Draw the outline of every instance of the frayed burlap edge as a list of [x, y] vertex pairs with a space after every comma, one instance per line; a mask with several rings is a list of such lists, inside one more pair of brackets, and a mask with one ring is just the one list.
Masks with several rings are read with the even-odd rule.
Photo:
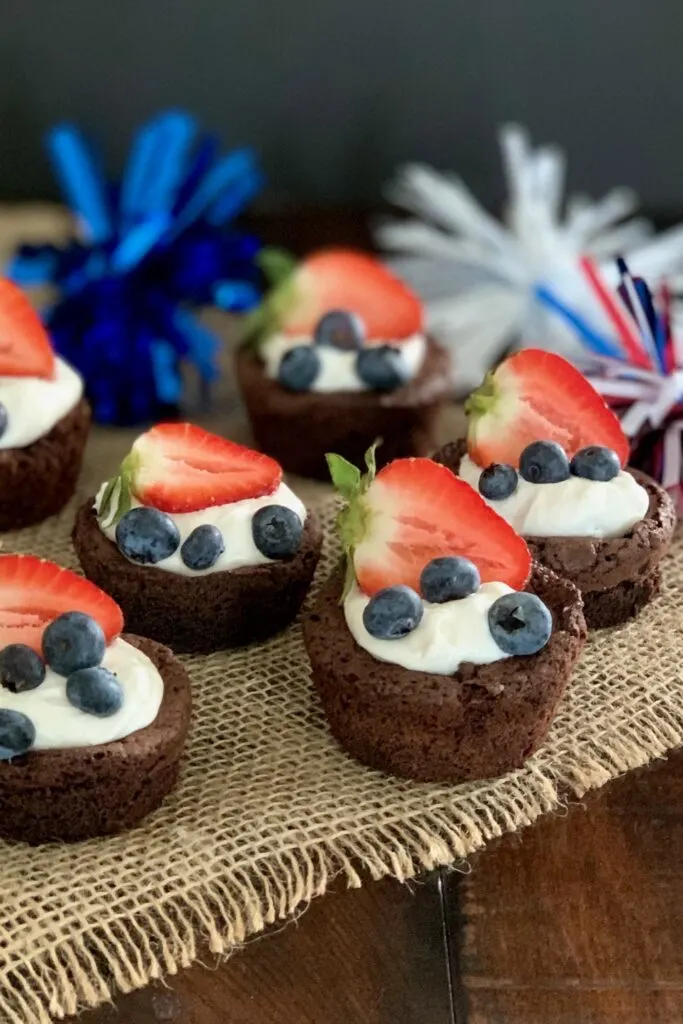
[[[9, 1024], [42, 1024], [99, 1004], [191, 965], [208, 949], [222, 957], [271, 924], [295, 914], [340, 876], [352, 887], [360, 886], [363, 877], [409, 879], [417, 873], [461, 861], [492, 839], [516, 831], [622, 773], [660, 757], [683, 742], [683, 688], [678, 667], [683, 655], [683, 633], [678, 612], [683, 581], [683, 546], [679, 543], [666, 565], [665, 594], [633, 626], [592, 637], [553, 728], [548, 746], [521, 770], [498, 780], [457, 787], [420, 786], [387, 778], [349, 762], [326, 735], [318, 709], [313, 706], [300, 734], [310, 743], [310, 757], [326, 757], [320, 772], [328, 772], [330, 788], [316, 788], [317, 804], [286, 821], [285, 812], [277, 830], [236, 849], [235, 835], [201, 816], [186, 822], [183, 800], [162, 810], [131, 836], [68, 848], [61, 846], [44, 847], [36, 864], [14, 844], [0, 844], [8, 879], [0, 872], [0, 891], [15, 901], [0, 916], [0, 1017]], [[72, 509], [50, 523], [9, 539], [5, 549], [32, 550], [67, 562], [67, 538]], [[79, 899], [79, 863], [94, 851], [106, 863], [89, 897], [88, 914], [102, 896], [96, 885], [112, 888], [111, 908], [94, 922], [70, 912], [70, 903]], [[268, 666], [277, 658], [285, 665], [302, 656], [301, 630], [296, 625], [282, 637], [240, 656]], [[182, 882], [164, 879], [164, 863], [139, 860], [147, 832], [152, 851], [169, 844], [182, 850], [189, 866]], [[358, 785], [358, 816], [334, 809], [340, 778]], [[210, 659], [187, 659], [194, 680], [207, 687], [220, 668], [220, 655]], [[335, 555], [330, 528], [332, 509], [326, 506], [327, 555], [318, 578], [325, 575]], [[303, 701], [314, 702], [305, 673], [296, 666]], [[76, 875], [57, 886], [53, 875], [70, 862]], [[259, 808], [252, 807], [234, 831], [250, 826]], [[329, 819], [306, 834], [306, 820], [322, 815]], [[122, 874], [106, 875], [119, 862], [130, 892], [123, 894]], [[23, 857], [29, 862], [20, 886], [16, 881]], [[300, 724], [303, 705], [297, 704], [290, 716]], [[264, 715], [274, 708], [272, 692], [264, 705]], [[207, 848], [216, 853], [210, 865], [203, 862]], [[17, 875], [6, 864], [15, 858]], [[139, 862], [129, 864], [133, 847]], [[262, 818], [268, 821], [269, 797]], [[187, 779], [198, 769], [189, 764]], [[270, 791], [271, 779], [259, 791]]]

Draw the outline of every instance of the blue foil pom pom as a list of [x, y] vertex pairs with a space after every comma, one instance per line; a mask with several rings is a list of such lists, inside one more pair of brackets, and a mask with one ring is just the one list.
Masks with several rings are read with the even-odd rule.
[[52, 284], [59, 290], [59, 301], [43, 313], [56, 350], [83, 375], [96, 420], [106, 424], [136, 425], [176, 414], [183, 396], [183, 366], [193, 367], [205, 387], [218, 375], [219, 339], [200, 323], [196, 311], [209, 304], [240, 314], [257, 305], [265, 283], [258, 262], [260, 241], [235, 229], [232, 223], [261, 189], [263, 177], [254, 154], [245, 148], [221, 156], [215, 137], [201, 133], [194, 119], [182, 111], [168, 111], [155, 117], [137, 131], [121, 181], [112, 186], [104, 176], [97, 151], [74, 124], [59, 124], [49, 132], [46, 144], [63, 192], [79, 226], [79, 240], [62, 249], [52, 246], [23, 246], [10, 264], [8, 275], [21, 286]]

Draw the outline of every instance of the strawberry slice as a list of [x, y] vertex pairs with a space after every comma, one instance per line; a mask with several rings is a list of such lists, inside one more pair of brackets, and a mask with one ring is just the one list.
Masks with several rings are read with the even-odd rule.
[[617, 418], [583, 375], [563, 357], [542, 350], [526, 349], [512, 355], [486, 376], [484, 382], [468, 399], [465, 408], [468, 415], [468, 449], [471, 458], [483, 468], [493, 463], [509, 463], [517, 468], [521, 452], [533, 441], [548, 440], [558, 442], [570, 458], [580, 449], [589, 445], [601, 445], [615, 450], [623, 467], [629, 458], [629, 442]]
[[38, 315], [21, 289], [6, 279], [0, 279], [0, 376], [29, 376], [45, 378], [51, 378], [54, 373], [55, 360], [49, 337]]
[[271, 494], [281, 483], [282, 469], [272, 458], [186, 422], [159, 424], [138, 438], [120, 468], [118, 475], [108, 482], [100, 507], [100, 513], [105, 519], [110, 515], [112, 502], [117, 501], [115, 522], [129, 509], [133, 495], [140, 503], [168, 513], [184, 513]]
[[40, 653], [42, 635], [46, 626], [58, 616], [68, 611], [80, 611], [94, 618], [102, 627], [108, 644], [123, 630], [123, 618], [121, 610], [115, 601], [91, 582], [71, 571], [32, 555], [7, 555], [0, 555], [0, 649], [12, 643], [24, 643]]
[[327, 456], [333, 481], [347, 503], [340, 513], [339, 523], [343, 544], [354, 572], [347, 574], [347, 589], [354, 578], [369, 597], [384, 587], [404, 583], [419, 592], [420, 574], [428, 562], [437, 557], [451, 555], [466, 556], [478, 567], [482, 582], [499, 581], [519, 590], [527, 583], [531, 569], [531, 557], [525, 541], [468, 485], [459, 479], [446, 467], [425, 458], [398, 459], [374, 475], [374, 448], [365, 456], [369, 472], [362, 478], [358, 469], [337, 455]]
[[357, 313], [363, 320], [368, 341], [390, 340], [397, 343], [423, 330], [423, 308], [416, 295], [374, 258], [361, 252], [348, 249], [328, 249], [314, 253], [298, 265], [269, 296], [251, 320], [251, 333], [264, 334], [280, 331], [291, 336], [311, 337], [321, 317], [330, 310], [341, 309]]

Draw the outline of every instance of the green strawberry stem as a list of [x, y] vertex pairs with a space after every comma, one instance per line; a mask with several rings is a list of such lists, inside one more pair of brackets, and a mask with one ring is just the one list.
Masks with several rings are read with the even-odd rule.
[[377, 440], [365, 453], [366, 474], [362, 474], [358, 468], [343, 457], [333, 453], [327, 453], [326, 458], [334, 486], [344, 501], [337, 517], [337, 525], [345, 559], [345, 578], [340, 603], [342, 603], [356, 582], [354, 559], [355, 550], [366, 533], [370, 511], [364, 498], [376, 475], [376, 449], [382, 440]]
[[499, 397], [497, 386], [493, 372], [486, 373], [483, 383], [468, 397], [465, 403], [465, 412], [468, 417], [471, 416], [477, 417], [487, 414], [495, 405]]
[[98, 512], [99, 517], [104, 520], [108, 520], [112, 525], [116, 525], [125, 514], [131, 509], [134, 490], [134, 479], [139, 466], [139, 456], [132, 450], [123, 460], [116, 475], [109, 480], [103, 493]]
[[297, 264], [295, 258], [284, 250], [272, 247], [265, 247], [259, 254], [256, 260], [270, 286], [270, 290], [264, 297], [261, 303], [243, 320], [240, 338], [241, 342], [245, 347], [257, 349], [261, 343], [278, 329], [287, 311], [296, 299], [296, 292], [294, 286], [294, 275]]

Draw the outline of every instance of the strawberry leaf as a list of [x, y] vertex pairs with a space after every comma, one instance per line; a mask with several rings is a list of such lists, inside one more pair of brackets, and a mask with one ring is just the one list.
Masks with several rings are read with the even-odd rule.
[[297, 264], [295, 259], [283, 249], [269, 248], [259, 253], [258, 262], [272, 288], [258, 307], [243, 319], [240, 337], [241, 343], [247, 348], [258, 349], [260, 343], [278, 330], [287, 310], [295, 299], [294, 276]]
[[139, 459], [132, 450], [122, 462], [116, 475], [108, 481], [99, 504], [98, 517], [109, 525], [116, 525], [125, 514], [131, 509], [134, 489], [134, 478], [138, 465]]
[[256, 257], [256, 262], [271, 288], [277, 287], [293, 273], [296, 268], [297, 262], [294, 256], [282, 248], [276, 247], [264, 247]]
[[346, 563], [345, 579], [341, 599], [342, 603], [356, 582], [356, 574], [354, 564], [354, 555], [356, 547], [362, 540], [366, 530], [368, 511], [364, 496], [375, 478], [376, 472], [376, 448], [382, 441], [378, 440], [365, 452], [364, 460], [368, 471], [362, 475], [359, 469], [343, 457], [333, 453], [327, 453], [326, 458], [334, 486], [345, 502], [337, 515], [337, 525]]
[[358, 468], [343, 457], [333, 453], [327, 453], [326, 459], [333, 485], [340, 495], [348, 501], [354, 500], [361, 488], [361, 473]]

